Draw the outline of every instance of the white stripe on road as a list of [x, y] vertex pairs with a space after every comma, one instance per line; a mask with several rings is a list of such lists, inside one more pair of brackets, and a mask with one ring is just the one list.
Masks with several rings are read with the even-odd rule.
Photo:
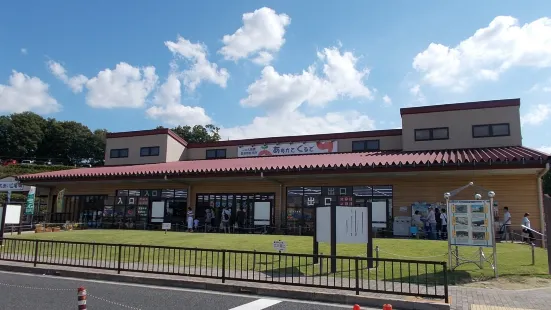
[[281, 302], [280, 300], [266, 299], [259, 299], [252, 302], [236, 307], [229, 309], [232, 310], [261, 310], [277, 304]]

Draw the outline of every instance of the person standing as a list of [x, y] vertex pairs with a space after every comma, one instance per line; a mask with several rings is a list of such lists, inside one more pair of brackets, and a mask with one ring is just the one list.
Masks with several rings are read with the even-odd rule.
[[436, 226], [437, 222], [436, 221], [434, 209], [431, 207], [428, 208], [427, 222], [429, 225], [429, 235], [430, 233], [429, 239], [434, 240], [436, 237]]
[[226, 206], [222, 212], [222, 226], [224, 233], [228, 233], [230, 232], [229, 221], [230, 223], [231, 214], [231, 210]]
[[523, 232], [527, 234], [528, 234], [528, 238], [524, 238], [524, 241], [528, 243], [528, 240], [532, 246], [533, 244], [534, 246], [534, 239], [535, 241], [534, 235], [531, 229], [531, 226], [529, 218], [530, 214], [529, 213], [525, 213], [524, 216], [522, 223], [523, 226], [527, 228], [523, 228]]
[[440, 209], [437, 206], [435, 209], [436, 231], [436, 238], [438, 241], [441, 237], [441, 233], [442, 225]]
[[441, 223], [441, 239], [443, 240], [447, 240], [448, 236], [448, 229], [446, 209], [442, 207], [440, 215]]
[[510, 237], [512, 243], [513, 241], [511, 237], [511, 222], [512, 218], [510, 213], [508, 207], [504, 207], [504, 216], [502, 230], [502, 240], [508, 241], [509, 239]]
[[242, 209], [244, 208], [239, 208], [238, 212], [237, 213], [237, 220], [238, 228], [240, 233], [244, 233], [245, 229], [244, 230], [245, 218], [245, 211]]
[[193, 232], [194, 216], [193, 211], [191, 207], [189, 207], [187, 213], [187, 226], [188, 232]]
[[205, 230], [206, 232], [210, 232], [212, 229], [212, 221], [213, 217], [212, 210], [209, 208], [208, 207], [205, 211]]

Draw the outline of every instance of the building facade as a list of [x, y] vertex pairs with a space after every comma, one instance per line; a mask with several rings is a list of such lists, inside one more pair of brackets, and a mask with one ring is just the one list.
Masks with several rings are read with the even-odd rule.
[[[393, 216], [411, 216], [412, 208], [421, 205], [444, 205], [444, 194], [472, 182], [476, 184], [457, 194], [454, 199], [472, 199], [477, 192], [486, 198], [487, 191], [495, 191], [498, 209], [508, 205], [513, 217], [513, 225], [519, 225], [525, 212], [530, 212], [533, 227], [539, 231], [543, 225], [543, 210], [541, 178], [549, 168], [549, 155], [522, 146], [519, 99], [501, 100], [406, 108], [401, 109], [402, 129], [397, 129], [225, 141], [209, 143], [189, 143], [168, 129], [150, 130], [107, 134], [105, 167], [76, 169], [18, 176], [24, 184], [38, 186], [41, 195], [47, 195], [53, 221], [81, 221], [97, 227], [146, 228], [159, 227], [161, 222], [183, 223], [188, 206], [193, 209], [197, 218], [203, 220], [207, 208], [214, 210], [218, 224], [224, 207], [232, 210], [232, 223], [239, 208], [245, 210], [247, 227], [269, 227], [279, 231], [304, 234], [311, 233], [314, 225], [314, 207], [322, 205], [362, 205], [372, 201], [374, 227], [390, 229]], [[56, 199], [61, 192], [63, 199]]]

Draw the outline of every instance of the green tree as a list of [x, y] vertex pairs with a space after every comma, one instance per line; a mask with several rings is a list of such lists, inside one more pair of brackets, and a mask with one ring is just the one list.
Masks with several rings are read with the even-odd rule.
[[12, 125], [9, 140], [10, 142], [8, 152], [9, 156], [17, 158], [31, 158], [35, 157], [38, 149], [44, 137], [44, 131], [48, 122], [44, 118], [32, 112], [24, 112], [10, 115], [9, 119], [10, 119]]
[[220, 136], [219, 132], [220, 128], [210, 124], [204, 126], [200, 125], [190, 126], [178, 126], [172, 129], [173, 131], [185, 140], [190, 143], [215, 142], [220, 140]]

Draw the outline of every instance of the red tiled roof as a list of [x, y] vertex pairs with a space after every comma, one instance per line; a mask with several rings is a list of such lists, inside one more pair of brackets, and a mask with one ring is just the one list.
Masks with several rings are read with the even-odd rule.
[[346, 153], [310, 155], [222, 159], [214, 160], [197, 160], [133, 166], [119, 166], [76, 169], [41, 173], [19, 176], [20, 181], [75, 179], [110, 177], [135, 177], [185, 175], [216, 173], [245, 172], [313, 170], [320, 169], [398, 167], [410, 167], [424, 165], [428, 166], [463, 165], [482, 164], [515, 163], [519, 164], [530, 163], [544, 164], [549, 160], [548, 155], [525, 147], [503, 147], [498, 148], [463, 149], [453, 150], [408, 152], [396, 151], [382, 151], [358, 153]]
[[508, 99], [496, 100], [484, 101], [470, 102], [447, 104], [436, 105], [430, 106], [425, 106], [405, 108], [400, 108], [400, 115], [417, 114], [427, 113], [442, 112], [452, 111], [471, 110], [477, 109], [500, 108], [505, 107], [520, 106], [520, 99]]

